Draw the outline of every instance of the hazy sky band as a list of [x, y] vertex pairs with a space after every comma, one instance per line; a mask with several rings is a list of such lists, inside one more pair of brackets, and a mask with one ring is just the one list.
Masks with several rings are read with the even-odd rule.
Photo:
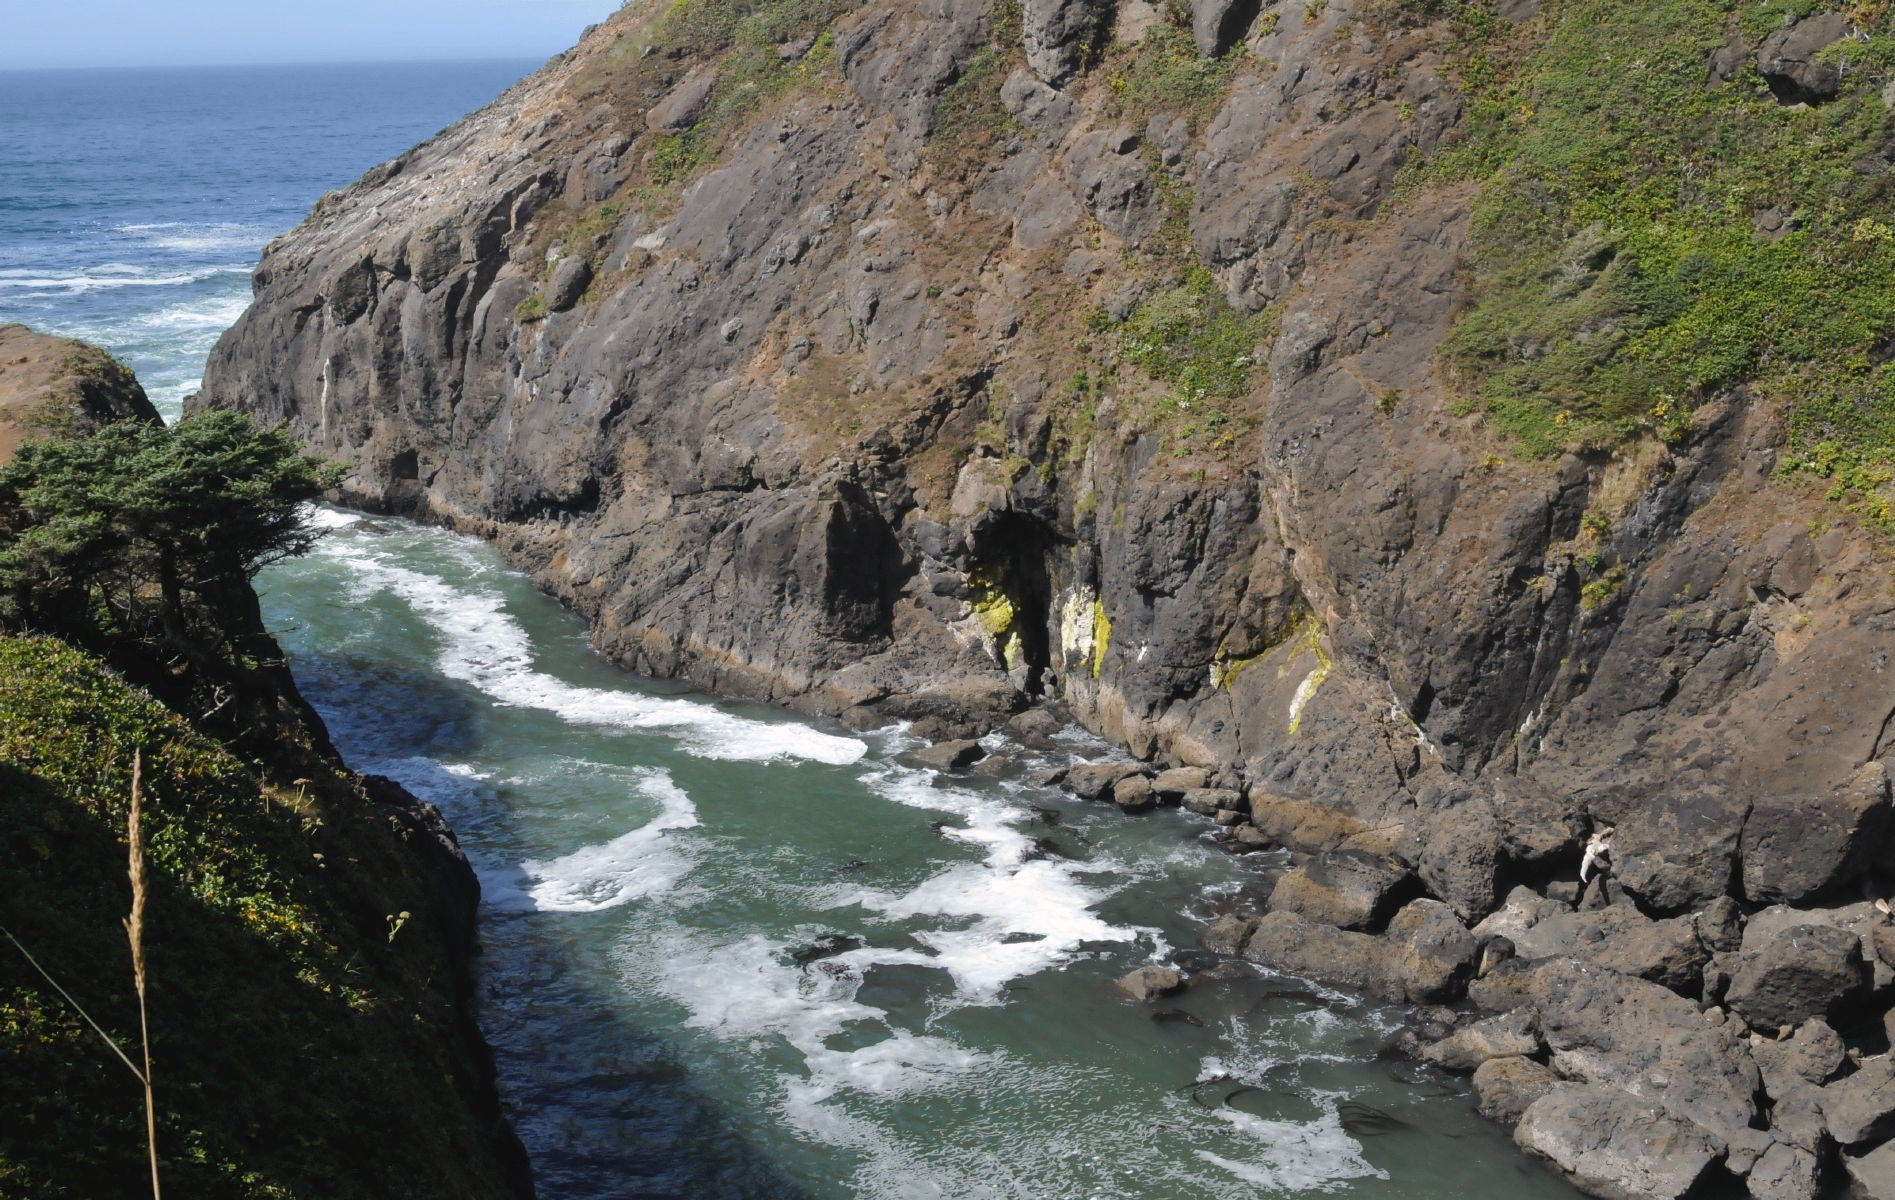
[[90, 67], [173, 66], [260, 63], [452, 60], [551, 56], [570, 47], [582, 29], [616, 11], [621, 0], [208, 0], [0, 0], [0, 70]]

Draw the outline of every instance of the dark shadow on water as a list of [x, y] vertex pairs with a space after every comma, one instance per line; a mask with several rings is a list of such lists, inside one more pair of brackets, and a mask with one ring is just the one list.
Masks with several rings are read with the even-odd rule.
[[[699, 1089], [665, 1037], [627, 1017], [621, 996], [585, 977], [578, 964], [609, 949], [587, 940], [603, 927], [588, 914], [498, 914], [483, 908], [479, 925], [484, 951], [477, 968], [478, 1021], [498, 1066], [502, 1106], [528, 1151], [541, 1200], [621, 1200], [698, 1197], [738, 1200], [802, 1200], [806, 1195], [767, 1154], [746, 1141], [724, 1106]], [[292, 664], [304, 694], [328, 722], [336, 744], [352, 765], [422, 757], [449, 762], [479, 752], [481, 701], [460, 685], [421, 672], [400, 672], [357, 659], [304, 659]], [[503, 813], [457, 824], [457, 835], [478, 856], [485, 831], [506, 820]]]

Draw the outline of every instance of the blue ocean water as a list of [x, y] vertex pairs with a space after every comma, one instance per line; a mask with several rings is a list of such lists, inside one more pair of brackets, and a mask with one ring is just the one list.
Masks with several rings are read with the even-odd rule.
[[263, 245], [301, 220], [317, 197], [444, 128], [538, 66], [535, 60], [468, 62], [0, 72], [0, 319], [102, 344], [130, 363], [168, 419], [198, 387], [207, 353], [250, 300], [249, 274]]

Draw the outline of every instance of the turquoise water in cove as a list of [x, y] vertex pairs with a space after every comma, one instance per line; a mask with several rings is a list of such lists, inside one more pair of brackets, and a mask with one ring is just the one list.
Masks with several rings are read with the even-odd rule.
[[[990, 739], [1003, 770], [948, 779], [904, 764], [901, 729], [862, 734], [625, 675], [589, 653], [582, 624], [474, 540], [323, 508], [313, 518], [330, 531], [314, 555], [274, 568], [259, 581], [267, 617], [351, 764], [395, 777], [447, 812], [483, 881], [478, 1017], [497, 1054], [504, 1104], [531, 1153], [542, 1197], [1148, 1197], [1154, 1200], [1318, 1194], [1423, 1198], [1572, 1196], [1475, 1113], [1464, 1083], [1387, 1053], [1403, 1013], [1294, 980], [1247, 972], [1154, 1004], [1135, 1004], [1110, 982], [1140, 964], [1178, 961], [1219, 902], [1254, 881], [1254, 864], [1216, 851], [1202, 819], [1165, 810], [1135, 819], [1026, 783], [1033, 769], [1110, 750], [1077, 730], [1043, 755]], [[133, 363], [169, 417], [195, 385], [214, 337], [241, 311], [256, 250], [320, 195], [489, 99], [531, 64], [0, 75], [0, 318], [94, 339]]]

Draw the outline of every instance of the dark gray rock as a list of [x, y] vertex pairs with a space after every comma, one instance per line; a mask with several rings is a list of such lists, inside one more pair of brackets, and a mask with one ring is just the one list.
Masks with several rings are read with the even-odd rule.
[[1800, 1026], [1788, 1041], [1765, 1041], [1751, 1046], [1750, 1052], [1761, 1073], [1765, 1090], [1774, 1099], [1782, 1099], [1798, 1087], [1809, 1085], [1821, 1086], [1829, 1082], [1848, 1060], [1843, 1040], [1820, 1018], [1810, 1018]]
[[1183, 990], [1186, 986], [1183, 977], [1173, 969], [1156, 966], [1146, 966], [1133, 971], [1117, 981], [1117, 986], [1141, 1001], [1171, 995]]
[[937, 743], [931, 746], [911, 752], [909, 756], [918, 765], [942, 772], [961, 771], [980, 761], [987, 756], [983, 747], [975, 740], [955, 740]]
[[1865, 1200], [1895, 1200], [1895, 1142], [1889, 1142], [1859, 1157], [1845, 1158], [1844, 1162], [1848, 1175]]
[[1501, 824], [1486, 799], [1475, 797], [1433, 813], [1427, 820], [1415, 869], [1432, 894], [1450, 904], [1464, 921], [1477, 922], [1492, 912], [1499, 901], [1499, 883], [1505, 864]]
[[1771, 34], [1758, 48], [1757, 61], [1766, 81], [1779, 100], [1785, 104], [1804, 103], [1815, 104], [1834, 97], [1840, 88], [1842, 73], [1839, 65], [1818, 63], [1816, 59], [1820, 51], [1847, 36], [1850, 30], [1849, 18], [1841, 12], [1828, 12], [1812, 16]]
[[1085, 44], [1096, 36], [1097, 12], [1090, 0], [1026, 0], [1022, 13], [1023, 37], [1028, 64], [1048, 84], [1060, 88], [1081, 69]]
[[1752, 902], [1799, 904], [1836, 891], [1868, 871], [1888, 834], [1891, 813], [1889, 780], [1881, 762], [1870, 762], [1847, 784], [1825, 795], [1792, 795], [1758, 799], [1745, 823], [1741, 843], [1743, 892]]
[[1612, 1086], [1558, 1086], [1530, 1105], [1514, 1132], [1517, 1145], [1546, 1160], [1583, 1192], [1604, 1197], [1674, 1200], [1685, 1195], [1724, 1152], [1724, 1144], [1696, 1123], [1667, 1112], [1663, 1106]]
[[1877, 1141], [1895, 1134], [1895, 1064], [1886, 1055], [1864, 1060], [1855, 1074], [1816, 1090], [1816, 1096], [1829, 1134], [1840, 1144], [1848, 1146]]
[[1245, 945], [1258, 923], [1257, 918], [1229, 912], [1210, 924], [1200, 936], [1200, 944], [1204, 949], [1214, 953], [1234, 956], [1242, 953]]
[[1193, 36], [1200, 54], [1207, 58], [1219, 56], [1240, 40], [1259, 12], [1258, 0], [1194, 0], [1191, 6]]
[[1495, 936], [1480, 942], [1481, 951], [1477, 971], [1478, 977], [1490, 974], [1502, 964], [1516, 958], [1516, 948], [1509, 938]]
[[1694, 1003], [1654, 983], [1603, 970], [1577, 959], [1545, 960], [1526, 973], [1526, 1000], [1533, 1005], [1555, 1069], [1569, 1078], [1650, 1097], [1675, 1117], [1695, 1123], [1726, 1144], [1753, 1124], [1761, 1077], [1730, 1025], [1710, 1025]]
[[646, 114], [646, 124], [653, 131], [661, 134], [672, 135], [683, 133], [695, 124], [709, 100], [717, 80], [716, 69], [706, 65], [694, 69]]
[[1489, 1060], [1526, 1057], [1536, 1054], [1542, 1049], [1535, 1016], [1529, 1009], [1517, 1009], [1512, 1012], [1475, 1022], [1424, 1049], [1421, 1058], [1445, 1069], [1457, 1071], [1473, 1071]]
[[1713, 901], [1696, 916], [1698, 933], [1706, 949], [1715, 952], [1735, 951], [1741, 948], [1744, 926], [1744, 915], [1742, 909], [1733, 898], [1726, 896]]
[[1478, 943], [1445, 903], [1424, 898], [1410, 903], [1391, 920], [1385, 936], [1389, 954], [1388, 971], [1410, 1003], [1444, 1003], [1461, 999], [1474, 974], [1479, 955]]
[[568, 255], [556, 264], [546, 285], [545, 300], [547, 309], [552, 312], [563, 312], [572, 308], [583, 296], [592, 279], [592, 269], [588, 259], [579, 255]]
[[1625, 813], [1617, 822], [1613, 845], [1613, 877], [1650, 908], [1669, 914], [1700, 907], [1732, 891], [1739, 841], [1749, 804], [1721, 793], [1708, 792], [1677, 797], [1667, 797]]
[[1314, 921], [1350, 930], [1379, 930], [1420, 889], [1412, 872], [1394, 861], [1359, 850], [1340, 850], [1321, 853], [1284, 875], [1277, 883], [1268, 902], [1268, 910], [1296, 912]]
[[1530, 1058], [1489, 1058], [1474, 1070], [1472, 1082], [1481, 1115], [1507, 1126], [1514, 1126], [1533, 1103], [1562, 1082], [1552, 1069]]
[[1066, 182], [1083, 207], [1109, 232], [1135, 243], [1155, 231], [1163, 215], [1153, 206], [1154, 187], [1141, 155], [1137, 153], [1140, 140], [1137, 134], [1126, 128], [1093, 131], [1078, 138], [1068, 152], [1064, 165]]
[[1002, 103], [1019, 122], [1055, 141], [1063, 137], [1077, 117], [1078, 104], [1064, 93], [1038, 79], [1025, 67], [1014, 71], [1002, 85], [1001, 94]]
[[1725, 996], [1727, 1004], [1755, 1027], [1772, 1030], [1784, 1025], [1797, 1025], [1813, 1017], [1831, 1018], [1849, 1003], [1863, 998], [1871, 982], [1858, 937], [1849, 931], [1825, 925], [1801, 925], [1790, 928], [1755, 950], [1747, 950]]
[[1700, 939], [1695, 918], [1688, 916], [1653, 922], [1632, 906], [1621, 905], [1574, 913], [1554, 913], [1523, 931], [1514, 941], [1516, 953], [1528, 960], [1570, 955], [1586, 958], [1603, 968], [1653, 981], [1680, 993], [1696, 992], [1701, 985], [1703, 969], [1710, 956]]
[[1746, 1183], [1750, 1195], [1758, 1200], [1816, 1200], [1824, 1192], [1824, 1156], [1786, 1142], [1774, 1142], [1757, 1160], [1747, 1174]]

